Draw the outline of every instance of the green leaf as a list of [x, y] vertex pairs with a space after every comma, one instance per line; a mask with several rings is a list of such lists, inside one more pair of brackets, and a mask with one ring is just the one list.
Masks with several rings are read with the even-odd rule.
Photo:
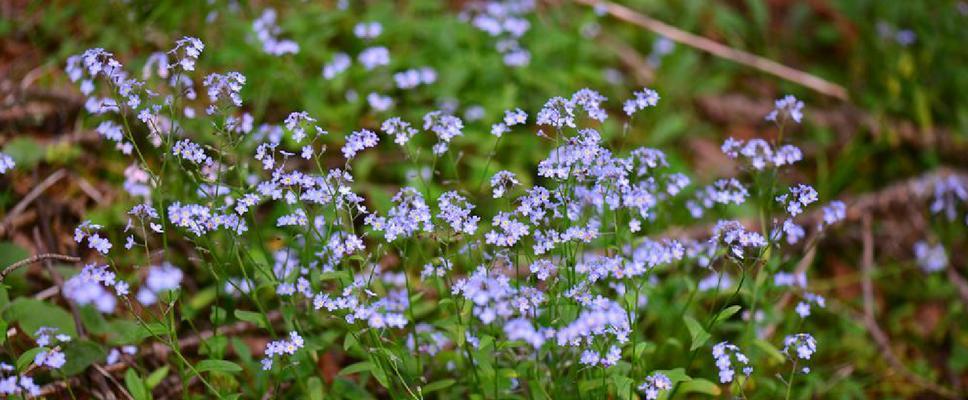
[[373, 369], [373, 364], [369, 361], [362, 361], [350, 365], [342, 369], [338, 374], [338, 376], [344, 376], [369, 371]]
[[358, 342], [357, 340], [353, 334], [347, 334], [344, 339], [343, 347], [344, 351], [349, 351], [355, 347], [358, 347]]
[[728, 307], [719, 313], [718, 318], [717, 316], [717, 321], [721, 322], [727, 320], [742, 309], [742, 307], [738, 305], [734, 305], [729, 307]]
[[32, 336], [40, 327], [46, 326], [58, 328], [60, 332], [69, 335], [73, 337], [77, 337], [73, 319], [69, 313], [61, 308], [46, 302], [27, 298], [18, 298], [11, 304], [6, 313], [6, 320], [10, 322], [18, 322], [22, 330]]
[[60, 371], [62, 373], [69, 376], [79, 374], [96, 362], [100, 362], [106, 357], [106, 353], [102, 347], [94, 342], [86, 340], [79, 340], [68, 343], [64, 346], [64, 351], [67, 361]]
[[165, 365], [157, 369], [150, 374], [145, 380], [146, 385], [150, 389], [154, 389], [158, 385], [168, 376], [169, 370], [169, 366]]
[[709, 340], [711, 336], [700, 324], [700, 323], [690, 316], [687, 315], [683, 317], [691, 338], [691, 344], [690, 351], [694, 351], [704, 345]]
[[20, 246], [17, 245], [12, 242], [8, 242], [0, 242], [0, 268], [4, 268], [16, 262], [23, 260], [30, 256], [29, 251]]
[[217, 293], [214, 287], [210, 287], [199, 291], [190, 298], [187, 303], [188, 307], [194, 312], [200, 310], [214, 302]]
[[611, 375], [611, 379], [616, 389], [616, 392], [621, 399], [626, 400], [630, 400], [632, 397], [632, 393], [636, 392], [635, 391], [634, 386], [634, 381], [630, 378], [619, 374]]
[[242, 371], [242, 367], [230, 361], [210, 359], [208, 360], [204, 360], [198, 363], [194, 368], [200, 372], [213, 371], [231, 373], [236, 373]]
[[234, 312], [235, 317], [239, 320], [251, 323], [260, 328], [266, 329], [267, 327], [265, 319], [261, 313], [237, 309]]
[[660, 373], [668, 377], [673, 384], [680, 382], [693, 380], [692, 378], [686, 374], [684, 368], [677, 368], [669, 370], [658, 370], [654, 372]]
[[325, 396], [324, 387], [322, 382], [319, 377], [311, 377], [307, 382], [307, 389], [309, 396], [309, 400], [323, 400]]
[[634, 356], [636, 359], [640, 358], [644, 354], [651, 354], [655, 352], [656, 348], [655, 344], [648, 342], [642, 342], [637, 344], [633, 350]]
[[721, 390], [718, 385], [708, 380], [699, 378], [682, 383], [680, 389], [683, 394], [690, 393], [699, 393], [714, 396], [718, 396], [721, 394]]
[[423, 395], [447, 388], [451, 386], [457, 382], [453, 379], [443, 379], [430, 383], [422, 388]]
[[17, 371], [24, 371], [28, 366], [32, 364], [37, 354], [43, 351], [50, 350], [45, 347], [38, 347], [32, 349], [25, 352], [17, 359], [16, 363], [16, 367]]
[[134, 400], [146, 400], [150, 398], [150, 395], [144, 382], [133, 368], [129, 368], [126, 372], [124, 378], [126, 387]]
[[3, 151], [9, 155], [15, 160], [17, 169], [24, 170], [29, 170], [44, 158], [44, 149], [37, 141], [26, 135], [23, 135], [12, 140], [6, 144]]
[[212, 323], [217, 325], [221, 325], [225, 323], [227, 314], [226, 310], [220, 307], [216, 306], [212, 306], [211, 309], [210, 319]]
[[755, 347], [758, 347], [770, 356], [770, 358], [779, 363], [785, 362], [786, 358], [780, 350], [770, 343], [765, 341], [761, 339], [756, 339], [753, 343]]

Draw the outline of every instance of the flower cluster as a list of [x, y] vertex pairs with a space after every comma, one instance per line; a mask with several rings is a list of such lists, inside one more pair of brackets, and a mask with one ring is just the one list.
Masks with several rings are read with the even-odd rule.
[[511, 127], [518, 125], [525, 124], [527, 121], [527, 113], [520, 109], [516, 109], [512, 110], [506, 110], [503, 121], [492, 125], [491, 130], [491, 134], [497, 137], [501, 137], [505, 133], [509, 132]]
[[529, 51], [521, 46], [520, 39], [530, 28], [530, 23], [525, 16], [534, 10], [535, 5], [533, 0], [492, 0], [490, 1], [472, 1], [467, 3], [461, 16], [478, 29], [497, 39], [496, 48], [503, 56], [504, 63], [509, 66], [514, 67], [526, 66], [530, 63], [531, 55]]
[[804, 208], [818, 200], [818, 194], [816, 190], [808, 185], [800, 184], [790, 188], [788, 193], [782, 194], [776, 197], [777, 202], [784, 204], [787, 212], [793, 217], [794, 217], [802, 213]]
[[801, 160], [803, 156], [801, 150], [795, 146], [787, 144], [774, 149], [768, 142], [762, 139], [752, 139], [748, 141], [737, 140], [731, 137], [726, 139], [721, 147], [722, 152], [728, 157], [735, 160], [741, 156], [754, 170], [761, 170], [767, 167], [781, 167], [787, 165], [791, 165]]
[[759, 233], [746, 230], [740, 222], [733, 220], [719, 221], [713, 229], [713, 235], [710, 242], [717, 245], [724, 245], [729, 249], [730, 253], [740, 259], [744, 259], [744, 251], [751, 249], [757, 249], [766, 246], [766, 239]]
[[40, 327], [34, 334], [37, 345], [43, 349], [35, 355], [33, 362], [36, 366], [54, 369], [60, 369], [67, 361], [65, 353], [61, 349], [61, 345], [69, 342], [73, 339], [69, 335], [57, 333], [60, 329], [49, 327]]
[[335, 53], [332, 58], [331, 61], [323, 66], [322, 73], [323, 77], [328, 80], [333, 78], [345, 71], [352, 65], [352, 58], [348, 55], [344, 53]]
[[917, 265], [926, 273], [930, 273], [940, 271], [946, 268], [948, 264], [948, 256], [944, 247], [940, 244], [932, 245], [925, 241], [920, 241], [915, 244], [913, 249]]
[[263, 11], [260, 17], [253, 22], [252, 27], [261, 43], [264, 52], [271, 55], [278, 56], [289, 54], [297, 54], [299, 51], [299, 46], [295, 41], [284, 39], [278, 39], [282, 29], [276, 24], [277, 14], [273, 8], [268, 8]]
[[42, 393], [40, 386], [36, 384], [31, 376], [13, 374], [8, 376], [7, 374], [15, 371], [14, 366], [6, 363], [0, 362], [0, 395], [11, 396], [19, 395], [38, 396]]
[[358, 60], [367, 71], [372, 70], [378, 67], [388, 65], [390, 62], [390, 54], [388, 49], [384, 47], [371, 47], [362, 51], [358, 56]]
[[186, 204], [184, 205], [180, 202], [174, 202], [168, 206], [168, 214], [169, 222], [176, 226], [183, 228], [191, 232], [197, 236], [202, 236], [209, 232], [221, 229], [228, 229], [240, 234], [248, 230], [248, 228], [244, 220], [240, 219], [238, 215], [213, 212], [211, 208], [198, 204]]
[[171, 290], [175, 290], [179, 288], [183, 278], [183, 274], [182, 270], [167, 262], [159, 266], [153, 266], [149, 268], [145, 284], [138, 292], [136, 296], [137, 300], [142, 304], [146, 306], [150, 306], [157, 302], [159, 294]]
[[[791, 356], [804, 360], [809, 360], [817, 350], [817, 343], [812, 335], [805, 333], [794, 334], [784, 337], [784, 345], [783, 352]], [[791, 353], [792, 350], [795, 353]]]
[[672, 382], [667, 376], [661, 373], [654, 373], [648, 376], [642, 384], [638, 388], [639, 390], [644, 392], [646, 400], [656, 400], [662, 392], [672, 389]]
[[644, 90], [633, 92], [634, 98], [625, 101], [623, 105], [623, 110], [629, 117], [633, 116], [636, 112], [647, 108], [656, 106], [660, 98], [657, 92], [648, 88], [642, 88]]
[[405, 121], [398, 117], [394, 117], [384, 121], [382, 124], [380, 129], [387, 135], [394, 137], [394, 143], [404, 147], [410, 139], [418, 133], [417, 129], [413, 128], [410, 123]]
[[[281, 359], [295, 361], [308, 340], [316, 347], [319, 329], [363, 331], [363, 343], [343, 342], [346, 347], [399, 343], [368, 354], [373, 373], [409, 354], [420, 362], [442, 353], [455, 366], [505, 368], [509, 363], [555, 361], [562, 374], [583, 379], [641, 373], [643, 319], [648, 318], [669, 274], [695, 274], [700, 300], [686, 302], [683, 314], [716, 298], [722, 289], [767, 291], [792, 286], [806, 289], [806, 274], [777, 272], [793, 249], [777, 248], [782, 238], [791, 245], [802, 241], [807, 231], [795, 222], [820, 195], [809, 185], [759, 187], [729, 176], [695, 187], [672, 155], [653, 148], [614, 149], [606, 96], [588, 88], [547, 101], [531, 123], [555, 130], [541, 136], [555, 142], [533, 171], [499, 170], [490, 177], [491, 204], [472, 197], [478, 193], [447, 179], [467, 173], [464, 164], [437, 170], [450, 145], [464, 155], [464, 120], [458, 117], [459, 102], [442, 101], [415, 126], [399, 117], [383, 117], [378, 131], [403, 148], [415, 168], [388, 203], [372, 192], [372, 182], [357, 182], [353, 172], [363, 172], [359, 153], [379, 146], [380, 136], [367, 128], [349, 128], [341, 152], [346, 161], [338, 167], [325, 167], [322, 123], [305, 111], [289, 112], [283, 121], [257, 125], [252, 116], [239, 110], [245, 77], [238, 73], [210, 74], [203, 80], [211, 104], [204, 119], [216, 134], [192, 137], [174, 117], [162, 117], [172, 99], [163, 100], [131, 81], [111, 55], [101, 50], [75, 59], [77, 79], [102, 75], [129, 94], [125, 106], [150, 128], [148, 138], [127, 143], [128, 127], [106, 119], [97, 129], [104, 139], [123, 147], [151, 143], [145, 154], [164, 158], [160, 164], [138, 160], [126, 172], [125, 187], [139, 203], [128, 211], [127, 250], [139, 245], [147, 251], [143, 282], [135, 297], [143, 308], [170, 300], [166, 313], [181, 311], [174, 303], [191, 273], [167, 262], [170, 241], [197, 249], [186, 261], [202, 260], [217, 266], [216, 296], [224, 296], [237, 308], [278, 304], [286, 326], [300, 331], [267, 343], [261, 369], [270, 370]], [[128, 284], [105, 265], [90, 264], [63, 285], [64, 298], [79, 305], [92, 305], [103, 313], [113, 312], [119, 298], [129, 307]], [[697, 218], [736, 206], [759, 207], [765, 215], [782, 206], [788, 214], [753, 230], [737, 220], [719, 220], [698, 239], [654, 235], [679, 217], [666, 211], [683, 205]], [[794, 146], [757, 139], [742, 141], [728, 139], [721, 150], [758, 178], [801, 160], [803, 153]], [[518, 39], [526, 32], [532, 1], [497, 1], [474, 11], [473, 24], [493, 34]], [[161, 82], [184, 90], [193, 84], [183, 72], [191, 70], [204, 45], [187, 37], [175, 50], [152, 63], [173, 79]], [[711, 347], [720, 383], [735, 383], [737, 371], [750, 377], [753, 363], [736, 345], [723, 341]], [[279, 40], [275, 13], [270, 8], [253, 24], [266, 53], [283, 54], [299, 51]], [[75, 241], [107, 256], [113, 247], [100, 226], [85, 221], [75, 231]], [[436, 81], [436, 71], [426, 66], [392, 74], [396, 88], [407, 90]], [[788, 336], [783, 350], [792, 358], [809, 359], [817, 348], [810, 334]], [[658, 105], [659, 93], [644, 87], [623, 103], [627, 117]], [[497, 138], [530, 121], [526, 111], [511, 107], [490, 129]], [[673, 388], [672, 373], [654, 372], [638, 388], [650, 400]], [[359, 62], [367, 71], [390, 63], [386, 47], [369, 47], [358, 54]], [[783, 98], [770, 120], [802, 120], [802, 102]], [[846, 218], [846, 205], [835, 201], [824, 207], [820, 230]], [[353, 65], [351, 56], [338, 52], [322, 72], [330, 80]], [[804, 297], [793, 312], [806, 319], [813, 306], [824, 307], [825, 298], [797, 289]], [[353, 32], [367, 46], [384, 31], [379, 23], [358, 23]], [[942, 269], [936, 249], [924, 246], [917, 254], [923, 269]], [[373, 110], [388, 111], [395, 100], [372, 91], [365, 99]], [[34, 362], [57, 369], [65, 360], [54, 346]], [[160, 176], [155, 166], [176, 159], [178, 176]], [[424, 136], [412, 141], [421, 129], [433, 135], [433, 155], [423, 152]], [[485, 118], [482, 108], [465, 107], [468, 122]], [[107, 357], [112, 363], [137, 349], [121, 347]], [[762, 312], [744, 316], [757, 330], [766, 318]], [[492, 164], [489, 159], [480, 175], [480, 192]], [[292, 319], [304, 312], [319, 313], [303, 323]], [[18, 377], [3, 390], [24, 390]], [[633, 389], [643, 376], [628, 377], [626, 389]], [[772, 274], [773, 280], [746, 276], [747, 272]], [[479, 132], [479, 123], [469, 122], [467, 136]], [[54, 343], [50, 337], [37, 333], [39, 345]], [[173, 67], [166, 58], [173, 53], [180, 60]], [[130, 258], [112, 257], [118, 268]], [[265, 231], [281, 239], [266, 243]], [[957, 189], [938, 196], [959, 197]], [[419, 164], [432, 158], [431, 168]], [[520, 383], [509, 380], [512, 392]]]
[[437, 78], [436, 70], [430, 67], [424, 67], [417, 69], [411, 69], [393, 74], [393, 78], [396, 84], [397, 88], [406, 90], [407, 89], [411, 89], [421, 85], [428, 85], [434, 83]]
[[466, 198], [453, 191], [449, 191], [441, 195], [438, 199], [438, 207], [440, 211], [439, 217], [448, 223], [455, 232], [469, 235], [473, 235], [476, 231], [480, 217], [472, 215], [471, 212], [475, 206], [469, 202]]
[[764, 118], [768, 121], [771, 121], [781, 123], [787, 119], [791, 119], [799, 124], [801, 122], [803, 115], [802, 110], [804, 106], [803, 102], [791, 95], [788, 95], [775, 101], [775, 108]]
[[749, 360], [746, 355], [741, 352], [739, 347], [724, 341], [713, 346], [712, 353], [716, 366], [719, 370], [719, 378], [721, 383], [728, 383], [733, 381], [735, 376], [734, 361], [742, 366], [742, 373], [749, 378], [752, 372], [752, 368], [749, 364]]
[[212, 73], [206, 76], [203, 81], [203, 86], [207, 87], [207, 93], [209, 98], [212, 103], [216, 103], [221, 99], [227, 98], [237, 107], [242, 107], [242, 101], [240, 93], [242, 88], [246, 82], [246, 77], [240, 73], [236, 72], [229, 72], [225, 74]]
[[363, 22], [357, 23], [354, 27], [353, 31], [355, 36], [362, 39], [366, 39], [370, 40], [374, 39], [378, 37], [382, 34], [383, 30], [382, 24], [375, 22]]
[[80, 305], [93, 304], [98, 311], [105, 313], [110, 313], [114, 311], [118, 299], [104, 288], [107, 287], [113, 288], [117, 296], [126, 296], [130, 290], [127, 282], [116, 279], [116, 274], [106, 265], [87, 264], [80, 273], [64, 282], [63, 293], [66, 298]]
[[297, 332], [293, 331], [289, 333], [289, 338], [270, 342], [266, 344], [265, 352], [265, 357], [261, 361], [262, 369], [267, 371], [272, 369], [274, 360], [276, 357], [293, 356], [297, 350], [303, 348], [305, 343], [303, 339]]
[[353, 133], [347, 137], [346, 143], [341, 150], [344, 156], [347, 160], [351, 160], [361, 151], [365, 149], [375, 147], [379, 141], [379, 137], [374, 132], [365, 129], [353, 132]]
[[111, 243], [108, 239], [101, 236], [99, 231], [103, 227], [100, 225], [91, 223], [91, 221], [84, 221], [82, 224], [75, 228], [73, 237], [75, 242], [79, 244], [83, 243], [86, 238], [87, 240], [88, 247], [95, 250], [106, 256], [112, 247]]

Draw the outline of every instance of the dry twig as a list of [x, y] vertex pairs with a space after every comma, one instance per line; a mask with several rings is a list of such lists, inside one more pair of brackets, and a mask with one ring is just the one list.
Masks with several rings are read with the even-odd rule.
[[600, 0], [575, 0], [576, 2], [595, 7], [601, 7], [609, 14], [616, 18], [644, 28], [674, 41], [770, 74], [801, 85], [823, 94], [843, 100], [848, 100], [848, 93], [844, 87], [810, 74], [762, 57], [727, 46], [702, 36], [691, 33], [647, 16], [629, 8], [612, 2]]
[[38, 254], [12, 264], [0, 271], [0, 282], [3, 282], [6, 276], [19, 268], [30, 265], [34, 263], [51, 260], [56, 260], [74, 263], [82, 261], [79, 257], [50, 253], [41, 253], [43, 254]]

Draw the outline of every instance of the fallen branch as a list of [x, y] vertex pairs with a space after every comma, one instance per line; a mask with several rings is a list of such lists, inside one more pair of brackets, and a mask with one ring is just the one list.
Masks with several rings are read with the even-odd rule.
[[753, 54], [729, 47], [705, 37], [688, 32], [647, 16], [624, 6], [612, 2], [599, 0], [574, 0], [579, 3], [594, 7], [598, 7], [614, 17], [641, 27], [674, 41], [767, 73], [801, 85], [823, 94], [843, 100], [848, 100], [848, 93], [844, 87], [810, 74]]
[[74, 263], [82, 261], [79, 257], [50, 253], [41, 253], [43, 254], [38, 254], [12, 264], [0, 271], [0, 282], [3, 282], [6, 276], [16, 270], [22, 267], [39, 262], [51, 260], [56, 260]]

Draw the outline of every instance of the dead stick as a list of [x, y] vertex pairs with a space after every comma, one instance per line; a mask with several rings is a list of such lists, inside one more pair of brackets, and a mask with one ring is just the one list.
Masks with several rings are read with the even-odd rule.
[[14, 263], [0, 271], [0, 283], [4, 280], [7, 275], [20, 268], [38, 262], [50, 260], [56, 260], [74, 263], [82, 261], [79, 257], [77, 257], [66, 255], [50, 253], [43, 253], [28, 257], [28, 258]]
[[767, 73], [812, 89], [822, 94], [844, 100], [848, 99], [848, 92], [844, 87], [810, 74], [753, 54], [732, 48], [702, 36], [688, 32], [642, 14], [627, 7], [607, 1], [595, 0], [574, 0], [579, 3], [594, 7], [602, 7], [609, 14], [616, 18], [644, 28], [674, 41]]

